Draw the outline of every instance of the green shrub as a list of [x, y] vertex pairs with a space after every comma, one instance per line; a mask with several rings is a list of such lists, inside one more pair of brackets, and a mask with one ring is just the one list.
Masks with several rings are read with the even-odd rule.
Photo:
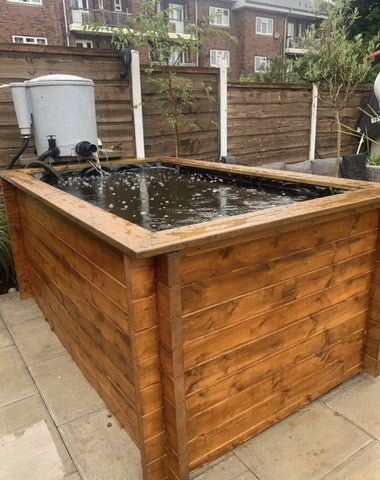
[[5, 208], [4, 204], [0, 204], [0, 293], [6, 293], [9, 288], [16, 286], [16, 277], [11, 246], [8, 228], [6, 215]]
[[368, 164], [371, 165], [376, 166], [380, 166], [380, 153], [374, 153], [367, 157]]

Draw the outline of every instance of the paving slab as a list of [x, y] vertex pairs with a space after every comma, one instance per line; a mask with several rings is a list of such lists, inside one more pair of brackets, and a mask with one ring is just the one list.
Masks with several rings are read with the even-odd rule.
[[307, 407], [293, 414], [235, 449], [234, 452], [239, 459], [262, 480], [318, 480], [334, 467], [370, 444], [373, 440], [370, 436], [319, 401], [315, 401]]
[[36, 393], [36, 388], [22, 359], [15, 345], [11, 345], [0, 349], [0, 379], [1, 383], [0, 394], [0, 406], [13, 402]]
[[87, 381], [79, 369], [66, 352], [53, 358], [30, 365], [29, 369], [34, 380], [37, 385], [41, 395], [45, 402], [56, 425], [60, 425], [97, 410], [104, 407], [104, 403], [99, 396]]
[[32, 396], [2, 407], [0, 409], [0, 480], [62, 480], [66, 474], [74, 472], [75, 468], [63, 443], [43, 403], [37, 394]]
[[70, 474], [70, 475], [65, 477], [64, 480], [81, 480], [81, 479], [78, 473], [72, 473], [74, 474]]
[[191, 477], [197, 480], [259, 480], [257, 476], [248, 469], [235, 455], [231, 454], [229, 457], [222, 461], [217, 463], [209, 468], [201, 469], [205, 471], [199, 475], [196, 474]]
[[0, 348], [1, 348], [12, 345], [14, 343], [11, 337], [10, 336], [5, 324], [3, 321], [1, 315], [0, 317]]
[[50, 326], [42, 317], [30, 319], [26, 322], [9, 325], [9, 330], [26, 364], [28, 365], [51, 358], [66, 351], [55, 334], [51, 329]]
[[78, 419], [59, 427], [62, 437], [70, 452], [79, 473], [83, 480], [142, 480], [141, 456], [139, 450], [127, 434], [119, 425], [116, 419], [105, 408], [100, 411]]
[[375, 480], [380, 479], [380, 442], [375, 442], [350, 459], [341, 466], [334, 469], [320, 480]]
[[8, 294], [0, 295], [0, 314], [7, 325], [17, 324], [35, 318], [44, 318], [44, 317], [38, 306], [33, 298], [21, 299], [19, 293], [17, 292]]
[[380, 377], [374, 378], [364, 374], [359, 374], [353, 381], [343, 385], [328, 395], [323, 400], [326, 404], [347, 418], [380, 441]]

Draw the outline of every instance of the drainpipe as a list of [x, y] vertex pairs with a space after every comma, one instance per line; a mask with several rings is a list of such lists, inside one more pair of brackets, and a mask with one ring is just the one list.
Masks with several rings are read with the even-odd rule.
[[132, 99], [134, 123], [135, 144], [136, 158], [141, 159], [145, 159], [144, 137], [143, 118], [142, 107], [141, 84], [140, 70], [139, 53], [138, 51], [132, 50], [131, 72], [132, 94]]
[[65, 0], [62, 0], [63, 12], [64, 18], [64, 22], [66, 41], [67, 47], [71, 46], [70, 45], [69, 35], [67, 18], [67, 14], [66, 9]]
[[218, 58], [219, 74], [219, 80], [220, 78], [219, 86], [220, 114], [219, 123], [220, 133], [220, 155], [221, 159], [226, 158], [227, 156], [227, 60], [224, 58]]
[[309, 154], [309, 159], [312, 160], [315, 158], [315, 153], [316, 133], [317, 119], [318, 97], [318, 86], [315, 84], [313, 84], [312, 89], [312, 101], [311, 118], [310, 131]]

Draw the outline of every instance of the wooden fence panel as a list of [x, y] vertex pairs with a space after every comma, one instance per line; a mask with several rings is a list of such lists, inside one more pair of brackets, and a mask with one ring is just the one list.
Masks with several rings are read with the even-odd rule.
[[[228, 91], [228, 146], [229, 154], [235, 156], [238, 163], [248, 165], [263, 165], [275, 162], [291, 162], [309, 159], [309, 151], [312, 92], [311, 86], [305, 85], [275, 85], [251, 83], [230, 83]], [[319, 100], [317, 116], [316, 158], [327, 158], [336, 156], [336, 130], [334, 114], [329, 106]], [[360, 88], [348, 103], [341, 116], [341, 122], [355, 129], [361, 113], [358, 106], [364, 106], [368, 99], [371, 88]], [[349, 154], [356, 153], [358, 139], [347, 135], [342, 135], [342, 154]]]
[[[290, 162], [307, 159], [309, 154], [311, 103], [311, 87], [306, 85], [281, 85], [233, 82], [228, 84], [228, 154], [236, 157], [237, 164], [262, 165], [274, 162]], [[120, 79], [121, 62], [117, 51], [103, 50], [86, 50], [56, 47], [15, 45], [0, 45], [0, 86], [13, 81], [22, 81], [43, 75], [62, 73], [71, 74], [93, 79], [95, 84], [95, 94], [98, 134], [105, 148], [122, 149], [125, 157], [132, 158], [135, 154], [130, 83]], [[180, 156], [213, 161], [219, 160], [219, 101], [218, 70], [210, 68], [180, 68], [181, 75], [188, 79], [199, 93], [193, 105], [186, 114], [186, 124], [180, 136]], [[165, 118], [157, 112], [163, 98], [157, 91], [157, 86], [147, 80], [142, 68], [142, 88], [145, 146], [146, 156], [175, 155], [174, 135]], [[9, 88], [0, 88], [0, 168], [6, 164], [21, 144], [21, 140]], [[330, 108], [319, 101], [317, 122], [316, 157], [327, 158], [335, 155], [335, 121]], [[363, 88], [358, 90], [342, 113], [342, 123], [356, 127], [360, 114], [358, 107], [366, 103], [371, 89]], [[343, 134], [343, 154], [355, 153], [358, 143], [357, 139]], [[23, 158], [35, 158], [33, 137]], [[216, 101], [210, 102], [204, 86], [211, 87], [211, 94]]]

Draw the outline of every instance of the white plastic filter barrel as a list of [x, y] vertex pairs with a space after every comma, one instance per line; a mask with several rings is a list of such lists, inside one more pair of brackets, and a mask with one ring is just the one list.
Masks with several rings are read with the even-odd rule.
[[75, 146], [80, 142], [87, 141], [97, 146], [97, 134], [94, 89], [93, 80], [71, 75], [47, 75], [23, 82], [23, 84], [18, 83], [10, 84], [12, 91], [12, 96], [22, 90], [20, 86], [25, 85], [25, 99], [14, 102], [20, 129], [25, 131], [28, 120], [31, 115], [35, 141], [38, 156], [48, 150], [48, 137], [53, 136], [56, 140], [56, 144], [60, 152], [59, 157], [76, 157]]

